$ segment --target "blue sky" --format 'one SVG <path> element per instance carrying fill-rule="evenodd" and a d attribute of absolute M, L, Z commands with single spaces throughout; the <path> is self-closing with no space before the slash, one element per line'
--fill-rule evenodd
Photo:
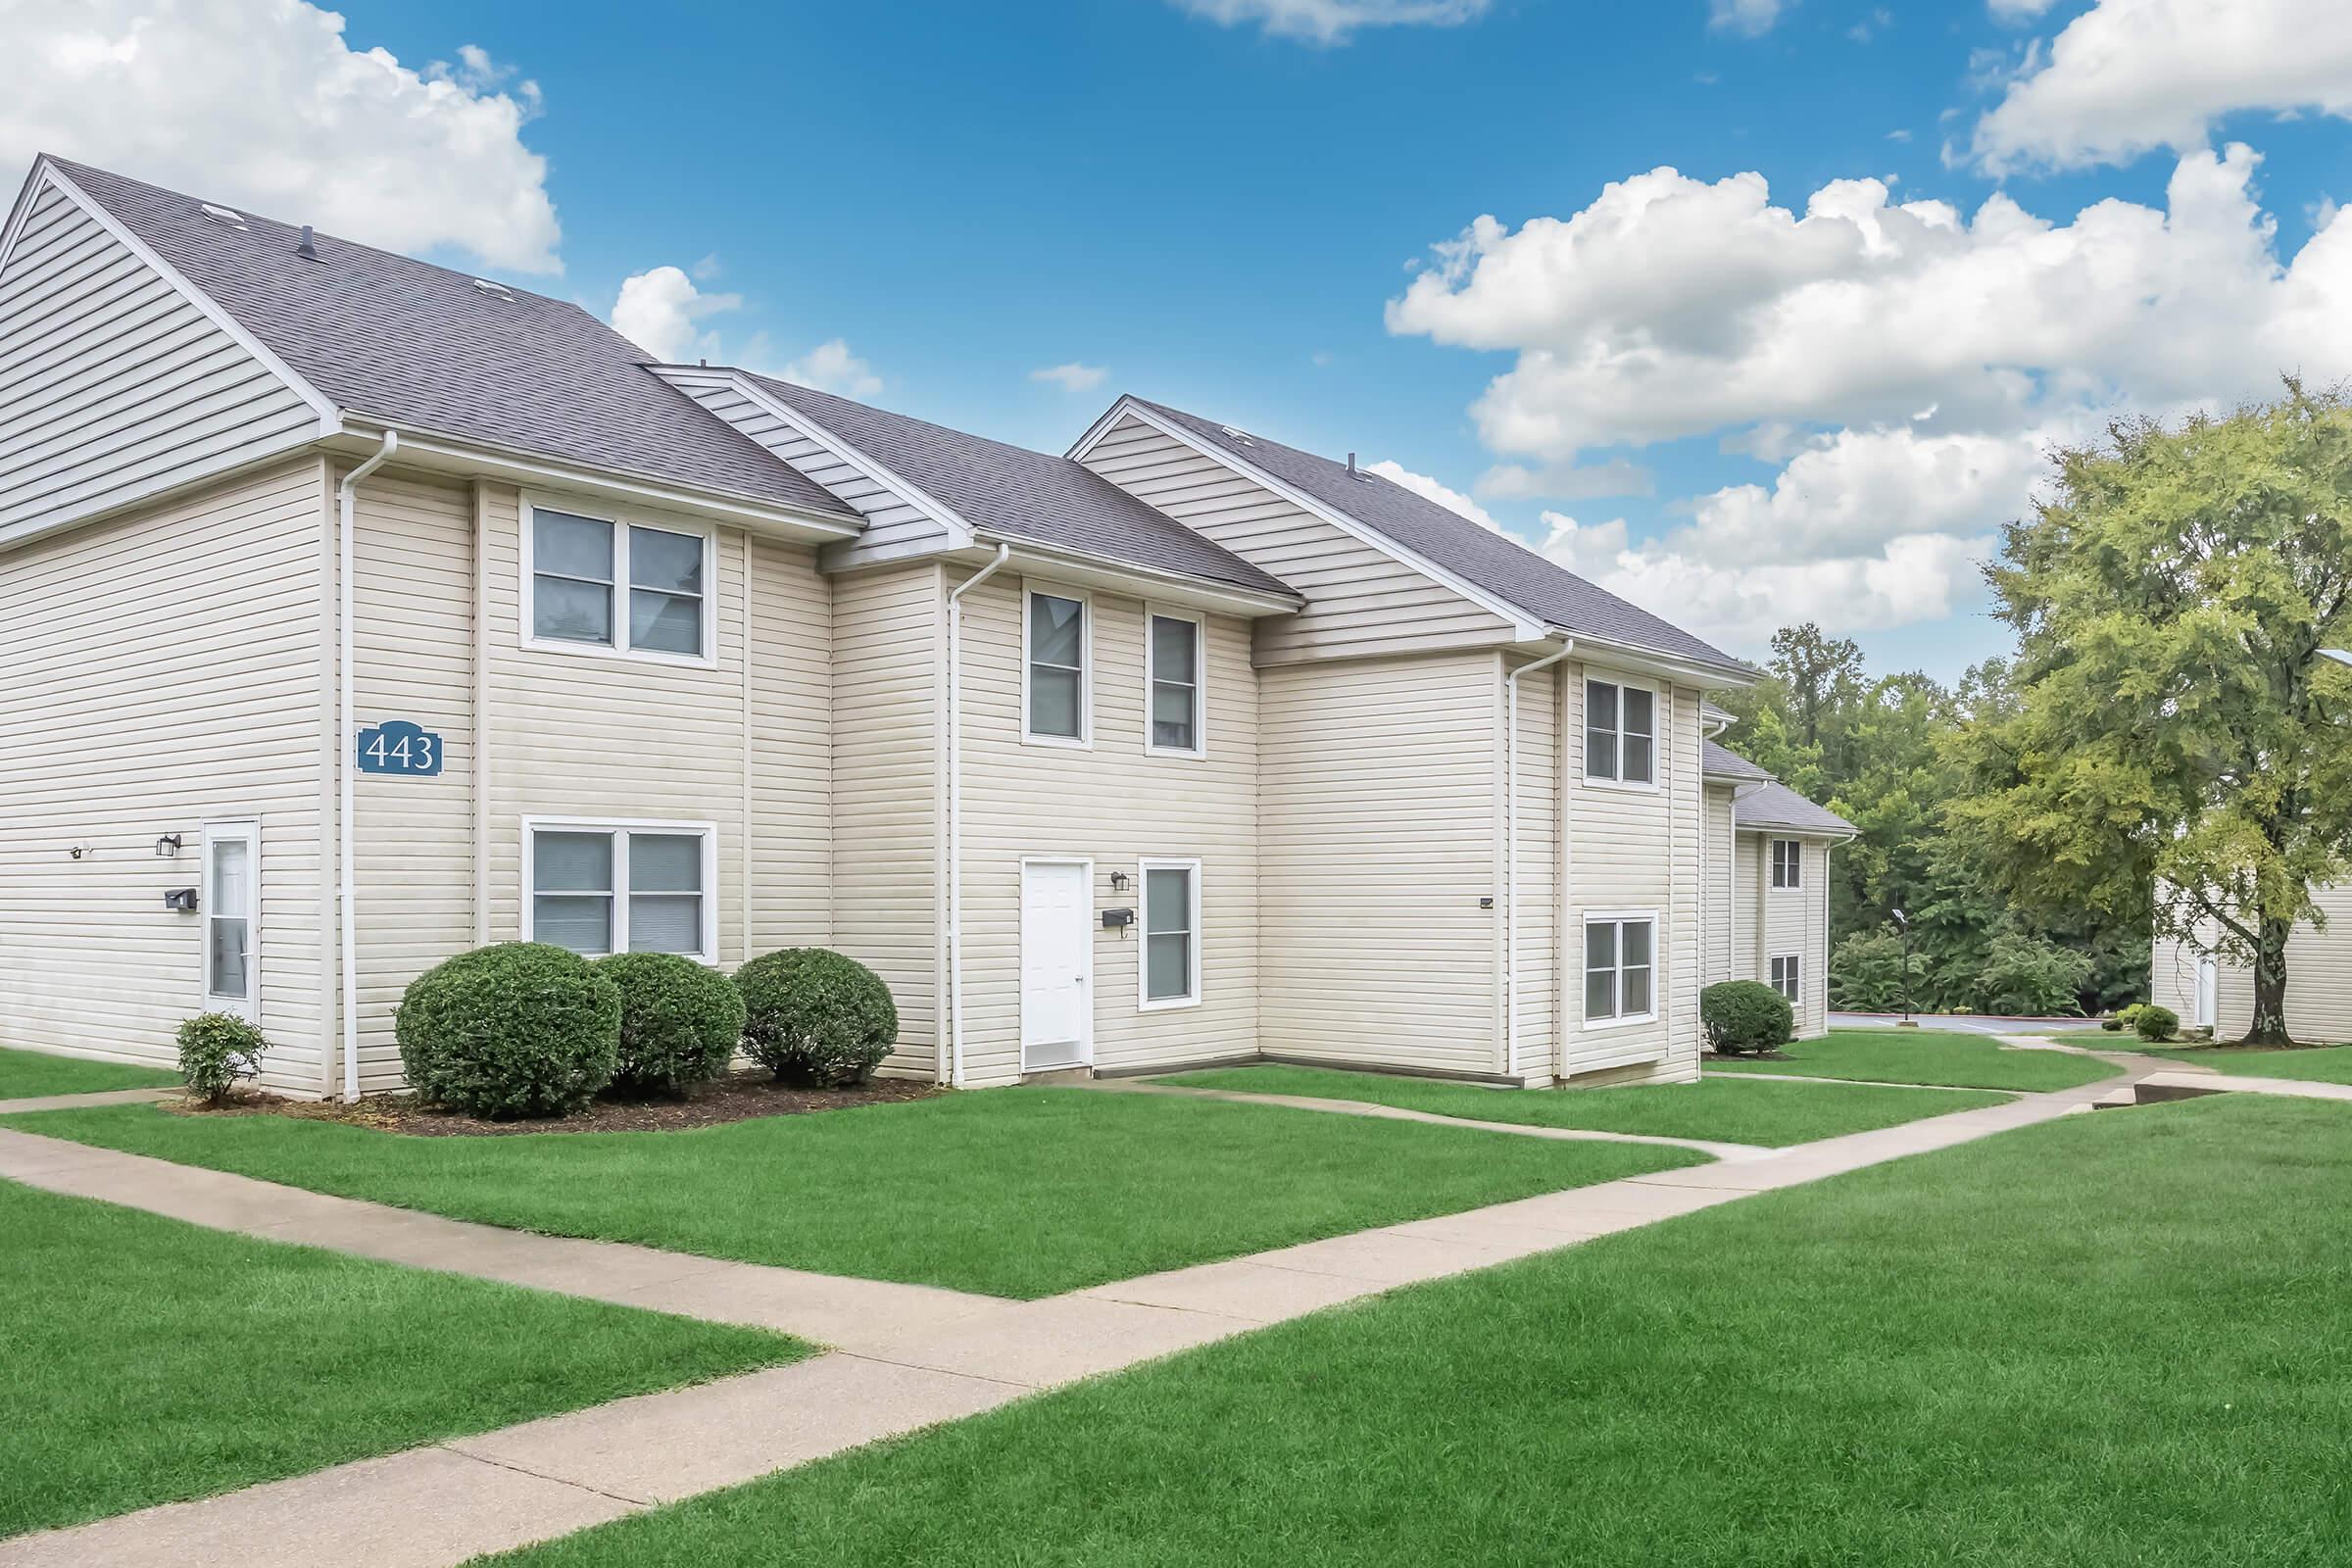
<path fill-rule="evenodd" d="M 464 262 L 611 314 L 625 279 L 674 266 L 693 279 L 696 348 L 819 378 L 893 409 L 1058 451 L 1120 390 L 1166 400 L 1333 455 L 1353 450 L 1471 494 L 1494 523 L 1741 652 L 1755 653 L 1779 603 L 1859 636 L 1875 662 L 1950 675 L 2008 641 L 1984 615 L 1971 565 L 1997 519 L 2020 511 L 2034 443 L 2127 410 L 2164 412 L 2259 393 L 2290 351 L 2316 375 L 2352 368 L 2342 335 L 2307 331 L 2314 302 L 2352 296 L 2352 270 L 2314 252 L 2295 292 L 2280 282 L 2342 190 L 2352 55 L 2333 56 L 2331 7 L 2261 0 L 2183 22 L 2197 0 L 1885 7 L 1835 0 L 1685 0 L 1608 7 L 1541 0 L 1144 0 L 783 7 L 385 4 L 348 6 L 341 48 L 386 53 L 480 114 L 439 141 L 318 170 L 347 208 L 392 159 L 440 160 L 425 210 L 534 187 L 560 221 L 560 275 L 516 265 L 474 229 L 386 210 L 380 241 Z M 1964 231 L 1995 192 L 2061 229 L 2101 201 L 2145 209 L 2052 260 L 1987 234 L 1936 261 L 1950 225 L 1887 241 L 1792 221 L 1821 187 L 1877 176 L 1885 203 L 1948 202 Z M 1576 217 L 1610 186 L 1667 165 L 1685 176 L 1621 233 L 1526 240 L 1518 282 L 1502 274 L 1522 224 Z M 41 144 L 160 179 L 188 177 L 149 139 L 55 109 Z M 2064 78 L 2076 36 L 2143 69 L 2136 96 L 2112 105 Z M 2206 73 L 2212 30 L 2266 11 L 2276 69 Z M 2214 164 L 2199 245 L 2161 236 L 2176 171 L 2199 155 Z M 1501 239 L 1427 282 L 1417 318 L 1390 306 L 1482 214 Z M 1479 483 L 1506 466 L 1639 471 L 1614 485 Z M 2076 335 L 2084 285 L 2150 296 Z M 1531 351 L 1555 368 L 1546 386 L 1480 400 Z M 1752 172 L 1787 215 L 1745 211 L 1716 182 Z M 1994 327 L 2046 310 L 2060 328 L 2021 347 Z M 208 195 L 267 181 L 223 151 Z M 1322 22 L 1395 15 L 1323 38 L 1299 35 Z M 1986 142 L 1985 116 L 2038 88 Z M 142 25 L 136 0 L 105 0 L 122 28 Z M 316 27 L 289 47 L 295 68 L 323 48 Z M 2170 335 L 2196 345 L 2167 357 L 2145 347 Z"/>

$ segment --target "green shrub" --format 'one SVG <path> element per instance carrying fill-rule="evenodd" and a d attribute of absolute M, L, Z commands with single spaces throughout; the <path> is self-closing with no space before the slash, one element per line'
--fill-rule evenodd
<path fill-rule="evenodd" d="M 801 1084 L 837 1085 L 862 1082 L 891 1050 L 897 1039 L 898 1015 L 887 985 L 865 965 L 830 950 L 808 948 L 770 953 L 741 965 L 734 977 L 748 1009 L 743 1041 L 747 1053 L 784 1080 Z"/>
<path fill-rule="evenodd" d="M 2103 1031 L 2110 1032 L 2121 1032 L 2124 1028 L 2124 1023 L 2120 1014 L 2110 1014 L 2100 1019 L 2100 1026 Z"/>
<path fill-rule="evenodd" d="M 1718 1054 L 1731 1054 L 1775 1050 L 1790 1041 L 1793 1034 L 1793 1011 L 1788 1000 L 1769 986 L 1755 981 L 1727 981 L 1708 986 L 1700 993 L 1700 1013 L 1709 1048 Z"/>
<path fill-rule="evenodd" d="M 2090 958 L 2043 936 L 2015 930 L 1997 933 L 1990 941 L 1974 983 L 1974 1000 L 1981 1010 L 1991 1014 L 2015 1016 L 2072 1015 L 2081 1011 L 2079 995 L 2090 975 Z"/>
<path fill-rule="evenodd" d="M 2172 1038 L 2179 1026 L 2179 1015 L 2171 1009 L 2158 1005 L 2148 1004 L 2136 1008 L 2132 1028 L 2142 1042 L 2159 1042 Z"/>
<path fill-rule="evenodd" d="M 189 1094 L 217 1106 L 224 1102 L 237 1081 L 257 1077 L 269 1043 L 259 1029 L 250 1022 L 222 1012 L 206 1012 L 186 1019 L 177 1030 L 179 1068 Z"/>
<path fill-rule="evenodd" d="M 577 1107 L 611 1082 L 617 1058 L 622 1002 L 617 987 L 577 955 L 549 944 L 508 943 L 481 948 L 454 956 L 417 977 L 407 989 L 396 1015 L 396 1033 L 407 1078 L 424 1100 L 490 1118 L 559 1114 Z"/>
<path fill-rule="evenodd" d="M 677 954 L 624 953 L 598 959 L 590 966 L 616 985 L 620 998 L 620 1025 L 613 1087 L 635 1093 L 680 1094 L 690 1086 L 724 1073 L 740 1042 L 747 1013 L 741 992 L 723 975 Z"/>

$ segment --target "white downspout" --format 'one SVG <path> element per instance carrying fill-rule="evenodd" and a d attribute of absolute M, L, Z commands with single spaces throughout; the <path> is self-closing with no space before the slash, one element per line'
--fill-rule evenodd
<path fill-rule="evenodd" d="M 338 724 L 341 734 L 338 760 L 338 889 L 341 984 L 340 1026 L 344 1101 L 359 1099 L 356 929 L 356 877 L 354 864 L 355 637 L 355 505 L 357 485 L 395 454 L 398 435 L 387 429 L 378 450 L 347 475 L 338 487 Z"/>
<path fill-rule="evenodd" d="M 1507 1075 L 1517 1073 L 1519 1060 L 1520 947 L 1518 940 L 1518 711 L 1516 690 L 1520 677 L 1565 661 L 1575 649 L 1574 638 L 1569 638 L 1556 653 L 1522 665 L 1506 673 L 1506 775 L 1505 837 L 1506 862 L 1504 910 L 1505 959 L 1505 1018 L 1504 1056 L 1497 1069 Z M 1555 790 L 1563 786 L 1555 780 Z"/>
<path fill-rule="evenodd" d="M 964 1080 L 963 1061 L 964 1017 L 960 941 L 961 909 L 960 859 L 962 821 L 960 776 L 961 701 L 960 696 L 960 600 L 965 593 L 979 586 L 1005 564 L 1010 555 L 1010 544 L 999 542 L 994 559 L 949 594 L 948 656 L 948 924 L 950 1040 L 950 1087 L 961 1088 Z"/>

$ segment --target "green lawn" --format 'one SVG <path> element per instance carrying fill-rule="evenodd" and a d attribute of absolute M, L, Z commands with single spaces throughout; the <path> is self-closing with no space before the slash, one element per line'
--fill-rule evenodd
<path fill-rule="evenodd" d="M 2318 1048 L 2281 1050 L 2239 1050 L 2225 1048 L 2141 1048 L 2149 1054 L 2209 1066 L 2224 1073 L 2334 1083 L 2352 1083 L 2352 1045 Z"/>
<path fill-rule="evenodd" d="M 1202 1101 L 1038 1088 L 1009 1089 L 674 1132 L 415 1138 L 343 1124 L 273 1116 L 193 1117 L 142 1106 L 44 1112 L 7 1119 L 21 1129 L 482 1222 L 779 1265 L 1026 1298 L 1704 1160 L 1703 1155 L 1663 1147 L 1544 1142 L 1463 1129 L 1393 1124 Z"/>
<path fill-rule="evenodd" d="M 796 1564 L 1379 1565 L 1574 1563 L 1740 1568 L 2335 1568 L 2352 1539 L 2352 1337 L 2342 1332 L 2352 1258 L 2352 1119 L 2338 1106 L 2233 1097 L 2057 1121 L 1346 1307 L 512 1555 L 530 1568 L 648 1568 L 790 1559 Z"/>
<path fill-rule="evenodd" d="M 144 1212 L 0 1183 L 0 1366 L 6 1366 L 5 1419 L 0 1419 L 0 1537 L 220 1492 L 634 1395 L 800 1358 L 807 1348 L 780 1337 L 218 1233 Z"/>
<path fill-rule="evenodd" d="M 0 1100 L 6 1100 L 130 1089 L 172 1087 L 180 1081 L 171 1072 L 18 1050 L 0 1048 Z"/>
<path fill-rule="evenodd" d="M 1160 1081 L 1187 1086 L 1365 1102 L 1470 1119 L 1781 1147 L 2002 1102 L 2007 1095 L 1860 1085 L 1701 1083 L 1566 1091 L 1492 1089 L 1385 1074 L 1268 1064 L 1178 1074 Z"/>
<path fill-rule="evenodd" d="M 2121 1069 L 2100 1060 L 2057 1052 L 2009 1050 L 1990 1037 L 1960 1032 L 1838 1029 L 1822 1038 L 1792 1043 L 1785 1049 L 1791 1060 L 1708 1062 L 1705 1071 L 1801 1075 L 1899 1083 L 2027 1091 L 2059 1091 L 2116 1076 Z M 2115 1050 L 2133 1048 L 2107 1038 Z"/>

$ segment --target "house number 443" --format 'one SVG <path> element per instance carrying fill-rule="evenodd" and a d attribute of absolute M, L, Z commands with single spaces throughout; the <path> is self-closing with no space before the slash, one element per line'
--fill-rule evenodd
<path fill-rule="evenodd" d="M 409 720 L 390 720 L 358 732 L 356 765 L 361 772 L 412 776 L 435 776 L 442 770 L 443 745 L 441 737 Z"/>

